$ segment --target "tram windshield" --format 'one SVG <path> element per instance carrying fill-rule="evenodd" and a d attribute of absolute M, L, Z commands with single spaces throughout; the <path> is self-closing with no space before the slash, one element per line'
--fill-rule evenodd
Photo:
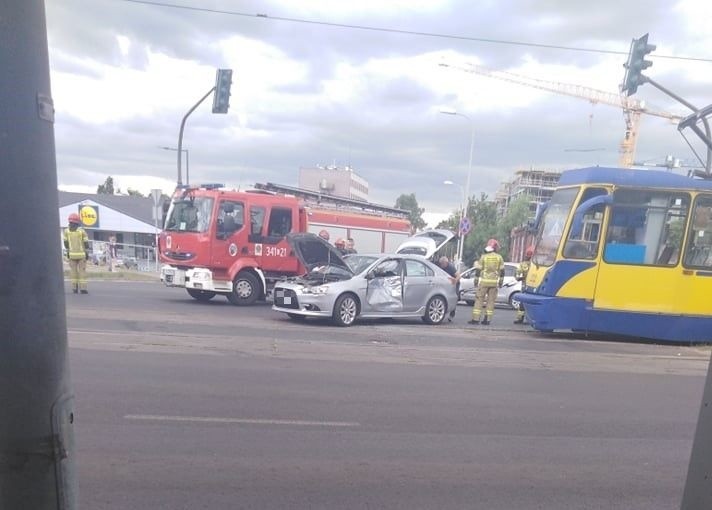
<path fill-rule="evenodd" d="M 558 247 L 564 233 L 564 229 L 575 199 L 579 191 L 578 187 L 560 189 L 555 191 L 548 206 L 541 219 L 539 229 L 537 236 L 536 249 L 533 259 L 535 264 L 543 266 L 550 266 L 555 262 Z"/>

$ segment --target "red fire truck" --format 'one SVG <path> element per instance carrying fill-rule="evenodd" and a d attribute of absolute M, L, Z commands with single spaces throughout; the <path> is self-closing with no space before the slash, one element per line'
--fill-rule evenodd
<path fill-rule="evenodd" d="M 172 199 L 159 240 L 159 254 L 162 262 L 161 279 L 168 286 L 185 288 L 192 298 L 205 302 L 217 295 L 224 295 L 234 305 L 249 305 L 267 296 L 276 280 L 304 273 L 304 269 L 292 252 L 285 238 L 289 232 L 318 232 L 324 228 L 333 237 L 353 237 L 360 252 L 377 253 L 393 250 L 410 235 L 410 224 L 405 211 L 347 199 L 323 196 L 308 191 L 268 184 L 251 191 L 229 191 L 218 185 L 203 185 L 178 190 Z"/>

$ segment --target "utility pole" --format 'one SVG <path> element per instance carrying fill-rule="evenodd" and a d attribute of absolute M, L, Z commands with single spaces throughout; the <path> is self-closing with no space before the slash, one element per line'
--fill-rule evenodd
<path fill-rule="evenodd" d="M 0 286 L 0 509 L 73 510 L 77 508 L 74 461 L 73 398 L 69 377 L 65 304 L 58 211 L 58 197 L 53 125 L 54 111 L 50 88 L 47 36 L 43 0 L 0 1 L 0 59 L 3 63 L 3 77 L 0 81 L 0 157 L 4 184 L 0 189 Z"/>
<path fill-rule="evenodd" d="M 216 73 L 216 84 L 195 104 L 191 108 L 182 119 L 179 133 L 177 153 L 177 189 L 183 185 L 181 165 L 182 159 L 182 153 L 185 149 L 182 148 L 184 130 L 187 119 L 198 106 L 209 96 L 214 92 L 212 113 L 222 114 L 226 114 L 229 108 L 229 102 L 232 79 L 232 69 L 218 69 Z M 186 162 L 188 165 L 188 160 L 186 157 Z"/>

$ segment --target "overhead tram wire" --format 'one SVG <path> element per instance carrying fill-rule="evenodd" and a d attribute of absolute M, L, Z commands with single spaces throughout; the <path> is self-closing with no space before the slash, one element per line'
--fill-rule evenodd
<path fill-rule="evenodd" d="M 621 51 L 558 45 L 521 41 L 475 37 L 398 29 L 390 28 L 329 22 L 269 15 L 262 13 L 249 13 L 199 7 L 147 0 L 114 0 L 122 2 L 209 13 L 271 20 L 279 21 L 324 26 L 328 27 L 416 36 L 486 43 L 539 48 L 545 49 L 628 56 L 629 50 Z M 694 57 L 656 54 L 654 58 L 712 63 L 712 58 Z"/>

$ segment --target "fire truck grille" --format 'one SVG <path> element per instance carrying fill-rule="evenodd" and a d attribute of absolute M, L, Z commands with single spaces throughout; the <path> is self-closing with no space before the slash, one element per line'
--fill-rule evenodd
<path fill-rule="evenodd" d="M 280 288 L 275 290 L 274 302 L 277 306 L 285 308 L 298 309 L 299 305 L 296 293 L 294 290 L 288 289 L 282 289 Z"/>

